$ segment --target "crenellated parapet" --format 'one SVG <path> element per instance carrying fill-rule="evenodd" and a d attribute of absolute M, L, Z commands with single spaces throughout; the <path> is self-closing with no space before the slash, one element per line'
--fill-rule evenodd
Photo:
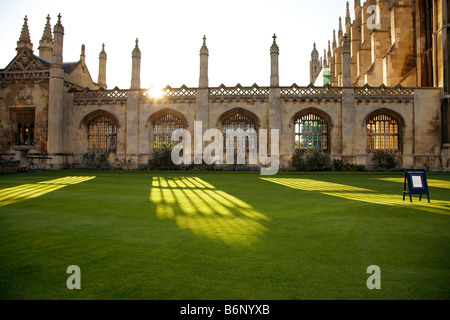
<path fill-rule="evenodd" d="M 312 85 L 305 87 L 300 87 L 294 84 L 290 87 L 285 87 L 281 88 L 281 97 L 283 102 L 294 102 L 317 101 L 336 102 L 341 101 L 342 93 L 342 88 L 338 87 L 332 87 L 329 85 L 322 87 L 316 87 Z"/>
<path fill-rule="evenodd" d="M 227 87 L 223 84 L 218 87 L 209 89 L 209 98 L 212 102 L 235 101 L 243 101 L 252 102 L 261 101 L 263 102 L 268 101 L 269 95 L 269 87 L 260 87 L 256 84 L 250 87 L 244 87 L 238 83 L 235 87 Z"/>
<path fill-rule="evenodd" d="M 317 87 L 313 85 L 306 86 L 299 86 L 295 83 L 289 87 L 280 87 L 280 96 L 283 102 L 300 102 L 311 101 L 338 102 L 342 100 L 343 87 L 333 87 L 329 85 L 321 87 Z M 268 102 L 270 87 L 261 87 L 256 84 L 250 87 L 245 87 L 239 84 L 233 87 L 228 87 L 223 84 L 218 87 L 212 87 L 208 88 L 208 97 L 211 102 Z M 353 88 L 353 93 L 356 100 L 360 102 L 362 101 L 373 102 L 379 101 L 402 102 L 411 102 L 414 98 L 414 88 L 405 88 L 399 85 L 395 87 L 387 87 L 384 85 L 377 87 L 366 86 Z M 142 103 L 148 103 L 154 101 L 166 103 L 194 103 L 197 97 L 198 88 L 190 88 L 184 85 L 179 88 L 174 88 L 167 86 L 161 90 L 161 95 L 155 96 L 147 89 L 141 89 L 139 93 L 139 98 Z M 91 90 L 87 88 L 83 90 L 72 90 L 74 104 L 123 103 L 127 101 L 129 90 L 116 87 L 111 90 Z"/>
<path fill-rule="evenodd" d="M 361 87 L 354 88 L 355 99 L 360 102 L 362 101 L 373 102 L 379 101 L 384 102 L 410 102 L 414 100 L 414 88 L 404 88 L 400 85 L 393 87 L 387 87 L 383 85 L 374 88 L 366 84 L 365 86 Z"/>
<path fill-rule="evenodd" d="M 129 90 L 122 90 L 117 87 L 113 88 L 115 89 L 109 90 L 104 90 L 102 87 L 98 90 L 91 90 L 87 88 L 82 91 L 76 90 L 72 90 L 70 91 L 73 95 L 74 104 L 95 104 L 120 102 L 125 103 L 127 99 Z"/>

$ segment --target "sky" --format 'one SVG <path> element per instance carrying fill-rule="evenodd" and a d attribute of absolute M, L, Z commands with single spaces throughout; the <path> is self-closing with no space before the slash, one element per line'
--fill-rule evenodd
<path fill-rule="evenodd" d="M 129 0 L 125 1 L 81 0 L 76 1 L 58 0 L 0 0 L 0 69 L 4 69 L 16 55 L 16 47 L 26 14 L 35 56 L 40 54 L 38 49 L 48 14 L 51 18 L 52 31 L 60 12 L 65 31 L 63 53 L 64 62 L 75 62 L 79 60 L 82 45 L 86 45 L 86 63 L 94 83 L 98 81 L 98 57 L 104 42 L 107 55 L 107 88 L 129 89 L 131 82 L 131 55 L 138 37 L 141 54 L 141 88 L 162 88 L 169 84 L 173 89 L 182 86 L 197 87 L 199 81 L 200 49 L 205 35 L 209 54 L 209 87 L 217 87 L 223 84 L 231 87 L 239 83 L 243 86 L 270 86 L 270 50 L 275 32 L 280 51 L 279 60 L 280 86 L 290 86 L 294 83 L 306 87 L 309 83 L 309 63 L 314 42 L 321 57 L 332 37 L 332 29 L 338 29 L 339 15 L 345 22 L 346 0 L 165 0 Z M 354 17 L 354 0 L 349 0 L 352 21 Z"/>

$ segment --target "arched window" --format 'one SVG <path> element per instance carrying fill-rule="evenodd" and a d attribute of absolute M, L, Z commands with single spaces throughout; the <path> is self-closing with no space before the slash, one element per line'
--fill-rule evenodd
<path fill-rule="evenodd" d="M 35 136 L 35 127 L 34 123 L 35 119 L 34 113 L 34 108 L 30 109 L 26 108 L 20 108 L 12 110 L 14 129 L 15 141 L 16 145 L 27 145 L 31 146 L 35 144 L 34 138 Z"/>
<path fill-rule="evenodd" d="M 181 116 L 178 116 L 172 113 L 163 112 L 162 115 L 158 115 L 152 122 L 153 126 L 153 137 L 154 151 L 159 150 L 165 147 L 171 148 L 177 143 L 172 140 L 172 132 L 178 129 L 182 129 L 186 128 L 186 124 L 184 120 Z"/>
<path fill-rule="evenodd" d="M 242 110 L 238 110 L 230 114 L 225 115 L 222 120 L 223 135 L 224 141 L 224 149 L 231 153 L 232 148 L 236 154 L 237 149 L 245 149 L 247 153 L 250 149 L 257 150 L 257 140 L 256 131 L 257 125 L 254 118 Z M 237 138 L 238 133 L 244 138 L 242 139 Z M 229 137 L 227 142 L 227 136 Z"/>
<path fill-rule="evenodd" d="M 393 152 L 400 152 L 400 128 L 401 128 L 399 119 L 389 114 L 385 113 L 378 113 L 369 117 L 366 123 L 367 129 L 367 151 L 372 152 L 378 150 L 383 150 Z"/>
<path fill-rule="evenodd" d="M 295 129 L 295 149 L 318 150 L 329 151 L 329 121 L 324 117 L 313 111 L 304 112 L 295 117 L 294 121 Z"/>
<path fill-rule="evenodd" d="M 90 152 L 108 152 L 115 153 L 117 149 L 117 129 L 118 125 L 116 121 L 107 115 L 103 114 L 96 117 L 88 122 L 88 144 Z"/>

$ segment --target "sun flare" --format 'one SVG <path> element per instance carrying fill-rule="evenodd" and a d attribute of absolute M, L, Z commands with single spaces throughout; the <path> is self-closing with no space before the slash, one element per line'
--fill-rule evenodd
<path fill-rule="evenodd" d="M 148 91 L 149 96 L 156 99 L 162 98 L 164 96 L 163 87 L 159 86 L 153 85 Z"/>

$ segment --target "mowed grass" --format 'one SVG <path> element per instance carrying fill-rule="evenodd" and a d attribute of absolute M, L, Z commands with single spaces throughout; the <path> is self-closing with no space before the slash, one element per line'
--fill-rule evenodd
<path fill-rule="evenodd" d="M 413 204 L 402 201 L 403 173 L 384 174 L 286 173 L 271 177 L 263 177 L 257 173 L 195 172 L 144 172 L 66 170 L 53 172 L 0 175 L 0 299 L 129 299 L 172 300 L 187 299 L 242 300 L 371 299 L 450 299 L 450 174 L 427 174 L 430 181 L 431 205 L 415 196 Z M 66 269 L 72 265 L 80 266 L 81 273 L 81 290 L 68 290 Z M 381 270 L 381 290 L 368 290 L 366 283 L 368 278 L 367 267 L 377 265 Z M 66 177 L 92 177 L 79 180 Z"/>

